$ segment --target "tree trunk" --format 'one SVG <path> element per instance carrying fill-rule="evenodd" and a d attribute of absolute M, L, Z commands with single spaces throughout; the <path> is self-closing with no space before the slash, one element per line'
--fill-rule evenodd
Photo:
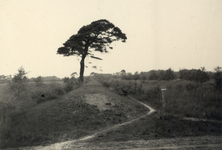
<path fill-rule="evenodd" d="M 84 55 L 83 55 L 81 60 L 80 63 L 80 81 L 82 85 L 84 82 L 84 76 L 83 78 L 85 66 L 84 61 L 86 56 Z"/>

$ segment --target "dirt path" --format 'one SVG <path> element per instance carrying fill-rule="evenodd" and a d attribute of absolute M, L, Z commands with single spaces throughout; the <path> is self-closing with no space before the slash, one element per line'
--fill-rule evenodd
<path fill-rule="evenodd" d="M 190 118 L 186 117 L 188 118 L 183 118 L 184 120 L 197 121 L 211 122 L 218 122 L 222 123 L 222 121 L 214 120 L 204 119 L 196 118 L 188 117 Z"/>
<path fill-rule="evenodd" d="M 129 98 L 143 105 L 149 109 L 150 110 L 147 115 L 149 115 L 156 111 L 157 110 L 155 110 L 149 106 L 133 98 L 129 96 L 128 95 Z"/>
<path fill-rule="evenodd" d="M 134 122 L 151 114 L 154 112 L 155 112 L 155 110 L 149 106 L 129 96 L 127 97 L 139 103 L 147 108 L 148 108 L 149 111 L 147 112 L 148 113 L 137 118 L 130 121 L 115 125 L 111 127 L 98 132 L 93 134 L 93 135 L 88 136 L 75 140 L 65 142 L 57 143 L 47 146 L 39 146 L 23 148 L 23 149 L 30 150 L 60 150 L 69 149 L 71 145 L 72 145 L 77 142 L 84 141 L 100 136 L 100 135 L 110 131 L 113 130 L 117 129 L 119 127 L 130 124 L 133 122 Z"/>

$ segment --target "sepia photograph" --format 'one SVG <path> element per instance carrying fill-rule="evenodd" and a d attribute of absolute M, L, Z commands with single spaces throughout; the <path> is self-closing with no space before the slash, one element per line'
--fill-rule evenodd
<path fill-rule="evenodd" d="M 222 33 L 222 0 L 0 0 L 0 150 L 137 150 L 222 150 Z"/>

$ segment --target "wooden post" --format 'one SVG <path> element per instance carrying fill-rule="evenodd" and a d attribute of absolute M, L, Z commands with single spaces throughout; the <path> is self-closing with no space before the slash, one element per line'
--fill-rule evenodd
<path fill-rule="evenodd" d="M 165 93 L 166 89 L 161 89 L 162 95 L 162 106 L 164 109 L 165 105 Z"/>

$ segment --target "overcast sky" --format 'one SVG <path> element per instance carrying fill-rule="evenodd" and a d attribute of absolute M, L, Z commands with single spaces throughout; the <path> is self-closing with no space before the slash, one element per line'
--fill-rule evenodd
<path fill-rule="evenodd" d="M 190 69 L 197 69 L 204 66 L 207 71 L 213 71 L 214 66 L 222 66 L 222 0 L 124 0 L 25 0 L 0 0 L 0 74 L 9 75 L 14 75 L 21 65 L 29 72 L 28 77 L 47 76 L 54 75 L 60 77 L 70 76 L 71 73 L 75 72 L 79 73 L 80 66 L 76 56 L 66 57 L 56 54 L 57 50 L 71 35 L 76 34 L 81 27 L 99 19 L 107 19 L 122 30 L 128 36 L 126 43 L 117 42 L 113 44 L 114 48 L 107 54 L 100 54 L 96 51 L 95 56 L 103 57 L 103 61 L 86 58 L 86 66 L 85 75 L 95 72 L 102 73 L 112 73 L 120 71 L 124 69 L 128 72 L 143 71 L 147 71 L 155 69 L 166 69 L 171 68 L 176 71 L 183 68 Z M 92 66 L 101 67 L 103 71 L 93 69 Z M 92 61 L 92 64 L 87 63 Z"/>

